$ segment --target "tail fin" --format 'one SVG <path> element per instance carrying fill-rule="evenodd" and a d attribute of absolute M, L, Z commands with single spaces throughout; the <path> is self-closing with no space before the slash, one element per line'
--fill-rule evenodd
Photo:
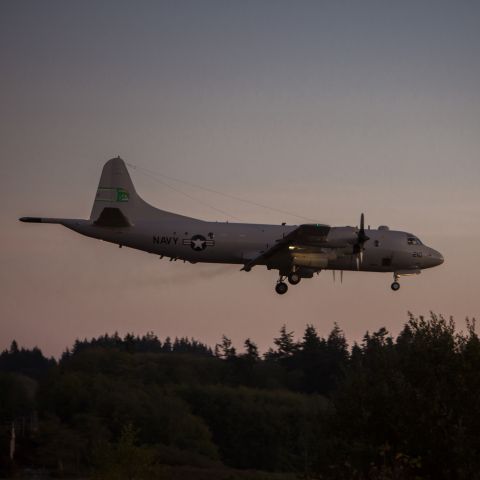
<path fill-rule="evenodd" d="M 90 217 L 90 220 L 99 225 L 106 226 L 113 226 L 107 217 L 123 217 L 124 226 L 131 225 L 138 197 L 125 164 L 123 160 L 118 157 L 110 160 L 104 165 L 96 195 Z"/>
<path fill-rule="evenodd" d="M 90 217 L 90 219 L 95 225 L 109 227 L 125 227 L 133 225 L 139 220 L 148 221 L 187 218 L 175 214 L 158 209 L 150 205 L 141 198 L 136 192 L 124 161 L 119 157 L 110 160 L 104 165 L 96 195 Z"/>

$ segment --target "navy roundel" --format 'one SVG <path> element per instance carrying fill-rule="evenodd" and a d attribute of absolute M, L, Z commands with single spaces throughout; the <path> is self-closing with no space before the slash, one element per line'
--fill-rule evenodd
<path fill-rule="evenodd" d="M 196 251 L 200 251 L 205 250 L 205 249 L 207 245 L 207 241 L 205 237 L 201 235 L 194 235 L 191 239 L 191 248 Z"/>

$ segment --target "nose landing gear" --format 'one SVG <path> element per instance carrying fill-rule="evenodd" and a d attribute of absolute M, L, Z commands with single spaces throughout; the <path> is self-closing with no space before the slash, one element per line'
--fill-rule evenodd
<path fill-rule="evenodd" d="M 397 274 L 394 274 L 394 281 L 391 285 L 391 289 L 394 291 L 398 291 L 400 288 L 400 283 L 398 282 L 398 278 L 399 278 Z"/>

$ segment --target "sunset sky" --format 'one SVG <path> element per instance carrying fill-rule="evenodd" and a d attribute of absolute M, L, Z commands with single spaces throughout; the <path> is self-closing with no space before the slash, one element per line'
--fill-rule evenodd
<path fill-rule="evenodd" d="M 151 330 L 161 337 L 192 336 L 213 345 L 226 333 L 239 348 L 249 336 L 265 350 L 284 323 L 300 337 L 308 322 L 326 335 L 337 321 L 351 343 L 383 325 L 396 336 L 411 311 L 417 314 L 439 313 L 453 315 L 462 329 L 465 317 L 480 317 L 480 2 L 468 1 L 228 1 L 39 1 L 7 0 L 0 2 L 0 189 L 0 351 L 15 338 L 24 347 L 40 346 L 46 354 L 57 355 L 76 339 L 116 331 L 142 334 Z M 346 272 L 343 285 L 333 283 L 330 271 L 305 281 L 282 297 L 273 292 L 277 274 L 260 266 L 245 274 L 236 266 L 174 264 L 148 254 L 83 237 L 57 225 L 21 224 L 17 219 L 22 216 L 88 218 L 104 161 L 117 155 L 132 163 L 156 172 L 333 225 L 355 225 L 364 211 L 367 224 L 411 231 L 445 256 L 445 265 L 402 280 L 399 293 L 390 291 L 391 274 Z M 159 208 L 210 220 L 297 224 L 303 220 L 167 180 L 187 197 L 137 170 L 130 171 L 139 194 Z M 230 213 L 226 216 L 206 205 L 211 205 Z"/>

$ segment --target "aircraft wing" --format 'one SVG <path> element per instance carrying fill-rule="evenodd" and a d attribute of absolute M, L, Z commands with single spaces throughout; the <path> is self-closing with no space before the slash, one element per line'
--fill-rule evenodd
<path fill-rule="evenodd" d="M 330 230 L 330 226 L 321 224 L 304 224 L 299 226 L 277 241 L 277 243 L 245 264 L 242 270 L 248 271 L 254 266 L 276 255 L 287 251 L 290 246 L 299 245 L 306 247 L 328 247 L 335 248 L 335 245 L 330 245 L 327 241 L 327 237 Z"/>

